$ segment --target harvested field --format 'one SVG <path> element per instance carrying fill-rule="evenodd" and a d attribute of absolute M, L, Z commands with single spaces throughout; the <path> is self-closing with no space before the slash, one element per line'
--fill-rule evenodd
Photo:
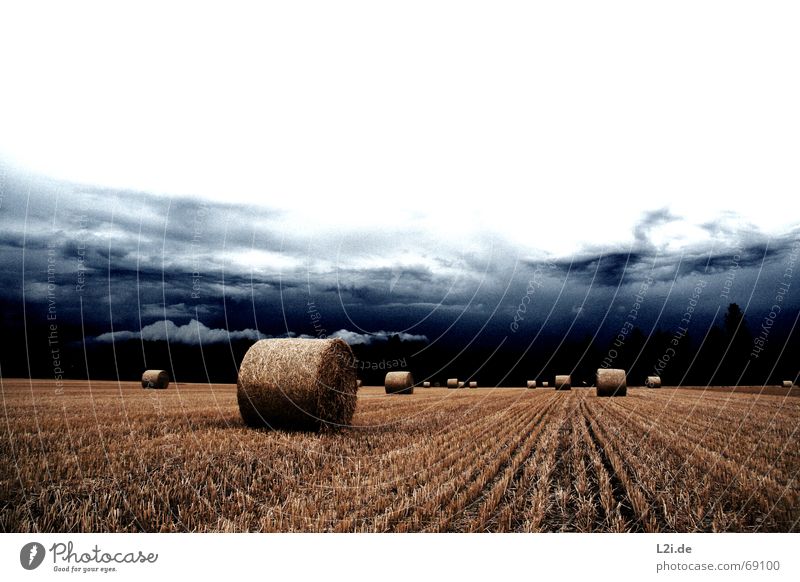
<path fill-rule="evenodd" d="M 420 532 L 591 532 L 800 531 L 800 446 L 800 399 L 791 396 L 664 388 L 660 390 L 629 389 L 627 398 L 598 398 L 589 390 L 554 391 L 516 389 L 452 390 L 433 388 L 400 398 L 385 395 L 383 386 L 361 388 L 352 428 L 318 433 L 273 432 L 245 427 L 238 411 L 235 385 L 171 384 L 169 391 L 142 390 L 139 382 L 65 382 L 62 392 L 52 382 L 2 379 L 3 427 L 0 473 L 0 530 L 59 532 L 309 531 Z"/>
<path fill-rule="evenodd" d="M 795 386 L 788 388 L 781 386 L 768 385 L 766 386 L 687 386 L 681 387 L 678 389 L 706 392 L 721 392 L 725 393 L 734 392 L 741 394 L 755 394 L 800 397 L 800 386 Z"/>

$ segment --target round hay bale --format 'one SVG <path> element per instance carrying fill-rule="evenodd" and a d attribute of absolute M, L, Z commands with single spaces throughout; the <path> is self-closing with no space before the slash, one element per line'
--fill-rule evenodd
<path fill-rule="evenodd" d="M 412 374 L 407 371 L 397 371 L 387 373 L 385 379 L 385 390 L 387 394 L 413 394 L 414 382 Z"/>
<path fill-rule="evenodd" d="M 571 390 L 571 379 L 570 375 L 557 375 L 555 378 L 555 390 Z"/>
<path fill-rule="evenodd" d="M 459 381 L 458 384 L 458 388 L 464 388 L 465 386 L 465 382 L 463 381 Z"/>
<path fill-rule="evenodd" d="M 458 388 L 459 386 L 459 382 L 457 378 L 451 378 L 447 380 L 447 388 Z"/>
<path fill-rule="evenodd" d="M 424 388 L 429 388 L 431 387 L 431 383 L 429 381 L 426 381 L 422 383 Z"/>
<path fill-rule="evenodd" d="M 146 370 L 142 375 L 141 379 L 142 387 L 148 389 L 165 389 L 169 386 L 170 378 L 168 372 L 164 370 Z"/>
<path fill-rule="evenodd" d="M 625 370 L 619 369 L 601 369 L 597 369 L 596 388 L 596 393 L 598 397 L 622 396 L 626 396 L 627 390 L 626 374 Z"/>
<path fill-rule="evenodd" d="M 784 381 L 783 380 L 782 385 L 784 388 L 792 388 L 793 386 L 793 382 L 791 381 Z"/>
<path fill-rule="evenodd" d="M 240 367 L 237 382 L 237 398 L 241 415 L 248 426 L 301 430 L 318 430 L 322 428 L 350 424 L 356 405 L 357 382 L 353 351 L 342 339 L 309 339 L 289 338 L 261 340 L 252 345 L 245 355 Z"/>
<path fill-rule="evenodd" d="M 549 382 L 545 381 L 543 382 L 542 383 L 542 387 L 549 387 Z"/>
<path fill-rule="evenodd" d="M 434 385 L 434 387 L 438 388 L 440 387 L 440 383 L 439 382 L 435 382 Z"/>
<path fill-rule="evenodd" d="M 469 384 L 469 388 L 476 388 L 478 387 L 478 383 L 475 381 L 470 381 Z"/>
<path fill-rule="evenodd" d="M 527 388 L 531 389 L 535 389 L 536 387 L 536 381 L 532 380 L 528 380 L 527 383 Z"/>
<path fill-rule="evenodd" d="M 660 376 L 648 376 L 645 383 L 648 388 L 661 388 L 662 384 Z"/>

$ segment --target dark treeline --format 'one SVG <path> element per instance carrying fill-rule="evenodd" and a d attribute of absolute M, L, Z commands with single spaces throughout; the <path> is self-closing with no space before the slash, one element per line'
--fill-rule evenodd
<path fill-rule="evenodd" d="M 415 358 L 413 369 L 437 382 L 449 376 L 467 380 L 473 376 L 484 385 L 494 385 L 499 382 L 503 385 L 520 386 L 527 380 L 552 381 L 556 374 L 572 373 L 573 386 L 592 385 L 598 367 L 626 369 L 629 385 L 643 385 L 647 376 L 659 375 L 665 385 L 761 385 L 778 384 L 783 380 L 797 381 L 800 364 L 796 356 L 800 351 L 800 334 L 797 329 L 771 331 L 765 344 L 758 341 L 759 335 L 750 329 L 738 305 L 730 304 L 722 326 L 713 326 L 701 337 L 688 332 L 655 330 L 650 336 L 635 326 L 621 341 L 617 338 L 601 343 L 592 340 L 592 336 L 566 341 L 558 348 L 553 344 L 544 349 L 538 347 L 523 355 L 523 350 L 506 349 L 493 353 L 493 348 L 471 350 L 442 370 L 438 368 L 446 354 L 424 354 Z M 795 321 L 797 316 L 797 312 L 784 314 L 787 320 Z"/>
<path fill-rule="evenodd" d="M 448 377 L 478 381 L 481 386 L 523 386 L 526 380 L 551 381 L 556 374 L 572 373 L 574 386 L 591 385 L 598 367 L 624 368 L 630 385 L 642 385 L 647 375 L 660 375 L 665 385 L 762 385 L 797 379 L 799 369 L 800 333 L 792 326 L 771 330 L 766 342 L 758 343 L 762 329 L 746 322 L 738 306 L 731 303 L 722 322 L 703 335 L 657 330 L 648 335 L 634 326 L 624 338 L 601 342 L 593 341 L 591 335 L 575 338 L 545 337 L 528 350 L 518 345 L 490 345 L 479 342 L 462 351 L 447 344 L 430 346 L 420 342 L 402 342 L 396 337 L 366 345 L 353 345 L 359 377 L 368 385 L 382 385 L 386 371 L 411 369 L 418 383 L 426 380 L 443 385 Z M 6 341 L 0 355 L 0 373 L 5 377 L 54 378 L 60 369 L 63 379 L 104 379 L 137 380 L 145 368 L 167 369 L 177 381 L 235 383 L 239 364 L 252 342 L 247 340 L 198 346 L 158 341 L 127 340 L 114 343 L 84 342 L 78 328 L 59 329 L 58 344 L 51 345 L 45 323 L 12 326 L 6 321 Z M 784 322 L 795 322 L 797 312 L 781 314 Z"/>

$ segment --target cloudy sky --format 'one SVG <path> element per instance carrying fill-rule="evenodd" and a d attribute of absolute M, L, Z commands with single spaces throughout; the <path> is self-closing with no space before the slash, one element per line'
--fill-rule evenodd
<path fill-rule="evenodd" d="M 615 333 L 648 281 L 639 323 L 646 330 L 675 328 L 699 278 L 708 283 L 697 317 L 707 325 L 730 300 L 742 305 L 754 328 L 769 308 L 800 241 L 800 108 L 800 78 L 796 74 L 798 8 L 783 2 L 755 12 L 745 4 L 678 2 L 646 8 L 641 3 L 411 2 L 386 7 L 372 2 L 310 2 L 259 8 L 133 3 L 126 8 L 99 3 L 4 8 L 0 24 L 0 191 L 0 281 L 5 322 L 40 316 L 48 298 L 48 259 L 53 264 L 61 321 L 80 326 L 93 342 L 124 338 L 221 341 L 284 334 L 336 334 L 355 343 L 381 341 L 396 331 L 409 340 L 464 348 L 473 342 L 536 341 L 540 334 Z M 800 302 L 800 285 L 796 280 L 786 299 L 795 310 Z"/>

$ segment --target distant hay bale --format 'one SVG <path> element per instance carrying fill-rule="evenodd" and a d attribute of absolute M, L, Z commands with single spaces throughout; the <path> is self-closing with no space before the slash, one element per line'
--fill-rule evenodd
<path fill-rule="evenodd" d="M 141 382 L 143 388 L 156 389 L 165 389 L 168 387 L 170 380 L 169 374 L 164 370 L 146 370 L 142 375 Z"/>
<path fill-rule="evenodd" d="M 457 378 L 451 378 L 447 380 L 447 388 L 453 389 L 454 388 L 458 388 L 459 386 L 459 382 Z"/>
<path fill-rule="evenodd" d="M 545 381 L 543 382 L 542 383 L 542 387 L 549 387 L 549 382 Z"/>
<path fill-rule="evenodd" d="M 311 339 L 285 338 L 260 340 L 250 347 L 241 364 L 237 382 L 237 398 L 241 415 L 248 426 L 303 430 L 311 430 L 350 424 L 356 405 L 357 381 L 354 363 L 355 359 L 351 348 L 342 339 Z"/>
<path fill-rule="evenodd" d="M 555 378 L 555 390 L 571 390 L 571 379 L 570 375 L 557 375 Z"/>
<path fill-rule="evenodd" d="M 361 388 L 362 386 L 362 380 L 360 379 L 358 379 L 356 383 L 357 388 Z"/>
<path fill-rule="evenodd" d="M 440 383 L 439 382 L 435 382 L 434 385 L 434 387 L 438 388 L 440 387 Z"/>
<path fill-rule="evenodd" d="M 387 372 L 385 379 L 385 390 L 387 394 L 413 394 L 414 382 L 412 374 L 407 371 L 395 371 L 393 372 Z"/>
<path fill-rule="evenodd" d="M 470 381 L 469 384 L 469 388 L 476 388 L 478 387 L 478 383 L 475 381 Z"/>
<path fill-rule="evenodd" d="M 784 381 L 783 380 L 782 385 L 784 388 L 792 388 L 793 386 L 793 382 L 791 381 Z"/>
<path fill-rule="evenodd" d="M 596 394 L 601 397 L 620 396 L 626 396 L 627 390 L 626 374 L 625 370 L 619 369 L 601 369 L 597 369 L 596 388 Z"/>
<path fill-rule="evenodd" d="M 465 382 L 461 381 L 459 381 L 458 384 L 458 388 L 464 388 L 465 386 Z"/>
<path fill-rule="evenodd" d="M 531 389 L 535 389 L 537 384 L 536 385 L 536 381 L 532 380 L 528 380 L 527 383 L 527 388 Z"/>
<path fill-rule="evenodd" d="M 662 382 L 660 376 L 648 376 L 645 383 L 648 388 L 661 388 Z"/>
<path fill-rule="evenodd" d="M 424 388 L 429 388 L 431 387 L 431 383 L 429 381 L 426 381 L 422 383 Z"/>

